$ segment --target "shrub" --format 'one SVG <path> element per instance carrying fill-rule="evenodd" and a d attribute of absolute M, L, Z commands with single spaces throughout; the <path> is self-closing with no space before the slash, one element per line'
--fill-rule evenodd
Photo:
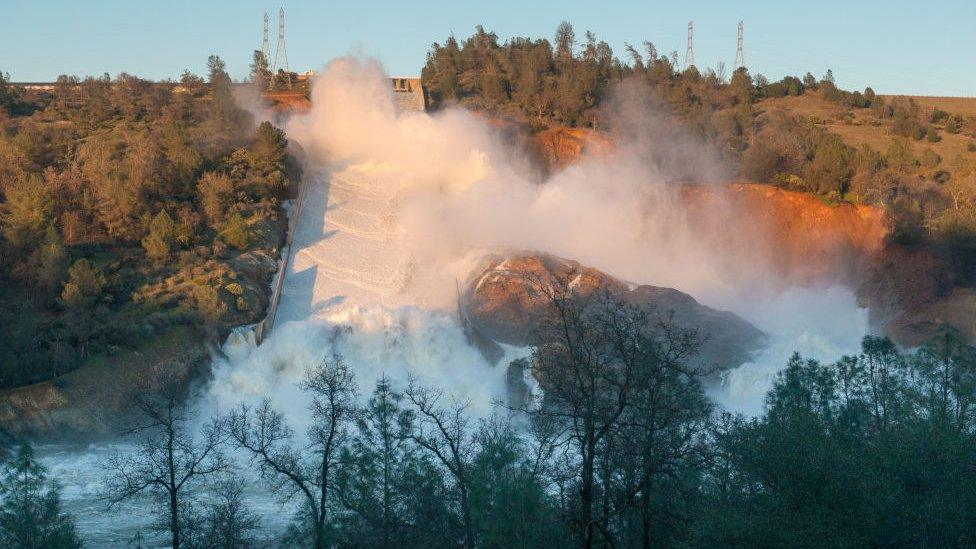
<path fill-rule="evenodd" d="M 88 308 L 94 305 L 106 285 L 106 279 L 101 270 L 91 264 L 88 260 L 83 258 L 75 261 L 68 272 L 69 280 L 65 284 L 62 291 L 62 301 L 67 308 L 74 309 Z"/>
<path fill-rule="evenodd" d="M 204 284 L 194 286 L 192 297 L 193 296 L 197 310 L 206 323 L 216 323 L 227 311 L 227 305 L 220 298 L 216 288 Z"/>
<path fill-rule="evenodd" d="M 930 148 L 927 148 L 923 150 L 921 161 L 922 165 L 926 168 L 933 168 L 937 166 L 941 161 L 941 157 Z"/>
<path fill-rule="evenodd" d="M 246 250 L 249 244 L 250 236 L 250 232 L 247 223 L 239 214 L 235 213 L 228 217 L 220 234 L 220 238 L 228 245 L 241 251 Z"/>
<path fill-rule="evenodd" d="M 920 242 L 924 236 L 924 217 L 919 203 L 910 197 L 902 195 L 896 198 L 885 211 L 885 222 L 889 229 L 889 234 L 892 241 L 901 244 L 914 244 Z"/>
<path fill-rule="evenodd" d="M 142 245 L 146 252 L 147 256 L 151 259 L 158 261 L 163 261 L 170 258 L 177 244 L 177 228 L 175 223 L 165 210 L 161 210 L 152 220 L 149 227 L 149 234 L 142 241 Z"/>

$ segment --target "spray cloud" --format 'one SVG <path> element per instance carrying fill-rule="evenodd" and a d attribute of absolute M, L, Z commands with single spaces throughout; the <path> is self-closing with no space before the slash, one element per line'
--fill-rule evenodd
<path fill-rule="evenodd" d="M 718 180 L 721 170 L 712 153 L 647 104 L 633 86 L 624 86 L 611 103 L 606 117 L 616 132 L 616 149 L 609 155 L 583 159 L 541 184 L 500 132 L 474 113 L 452 107 L 434 115 L 397 111 L 389 84 L 378 61 L 349 57 L 330 62 L 313 84 L 311 112 L 294 117 L 285 125 L 288 135 L 302 144 L 318 174 L 303 209 L 296 237 L 296 253 L 287 275 L 281 310 L 292 322 L 281 324 L 263 346 L 219 368 L 214 388 L 226 401 L 241 392 L 274 393 L 335 343 L 360 373 L 361 386 L 368 391 L 379 374 L 405 379 L 407 372 L 483 403 L 503 396 L 503 376 L 484 362 L 466 343 L 452 315 L 457 287 L 484 253 L 507 249 L 544 251 L 576 260 L 630 282 L 672 287 L 689 293 L 707 305 L 734 311 L 775 337 L 777 342 L 753 364 L 730 376 L 729 389 L 735 397 L 718 397 L 741 409 L 752 409 L 794 346 L 807 341 L 805 350 L 815 358 L 831 359 L 855 349 L 815 315 L 806 315 L 812 302 L 830 304 L 829 325 L 840 316 L 856 335 L 864 332 L 864 321 L 849 290 L 796 289 L 775 267 L 776 257 L 768 236 L 722 199 L 722 186 L 708 187 L 711 198 L 693 209 L 674 179 Z M 806 317 L 810 322 L 782 323 L 784 317 Z"/>

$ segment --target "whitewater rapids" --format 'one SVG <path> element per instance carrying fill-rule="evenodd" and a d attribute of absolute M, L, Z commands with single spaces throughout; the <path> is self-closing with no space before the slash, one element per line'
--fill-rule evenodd
<path fill-rule="evenodd" d="M 274 329 L 258 347 L 246 338 L 234 338 L 214 361 L 213 378 L 199 400 L 205 415 L 225 412 L 242 403 L 268 398 L 283 412 L 296 432 L 303 432 L 309 420 L 307 396 L 296 387 L 308 369 L 333 350 L 340 352 L 355 371 L 360 391 L 367 395 L 382 375 L 403 387 L 409 376 L 469 401 L 472 414 L 486 417 L 506 395 L 504 364 L 531 351 L 509 347 L 500 366 L 492 366 L 467 342 L 456 315 L 457 292 L 482 254 L 502 249 L 538 250 L 577 260 L 628 282 L 672 287 L 695 296 L 702 304 L 736 313 L 770 335 L 770 344 L 748 363 L 726 373 L 710 393 L 723 408 L 748 414 L 760 413 L 766 391 L 793 352 L 828 362 L 856 352 L 868 329 L 866 312 L 858 307 L 853 291 L 843 287 L 794 287 L 749 263 L 745 248 L 718 247 L 690 228 L 666 183 L 668 175 L 647 162 L 638 146 L 605 160 L 586 160 L 555 175 L 542 186 L 525 175 L 502 140 L 479 117 L 454 109 L 435 115 L 397 112 L 389 83 L 377 62 L 345 58 L 329 64 L 312 87 L 312 112 L 293 119 L 285 129 L 311 156 L 306 196 L 298 218 Z M 77 516 L 80 530 L 93 547 L 123 546 L 137 529 L 147 533 L 149 499 L 136 500 L 108 513 L 96 499 L 103 486 L 96 465 L 119 446 L 96 446 L 80 451 L 54 447 L 41 448 L 42 459 L 63 482 L 66 507 Z M 269 495 L 247 467 L 242 467 L 252 508 L 263 517 L 266 534 L 279 531 L 291 509 Z M 762 239 L 743 238 L 743 246 Z"/>

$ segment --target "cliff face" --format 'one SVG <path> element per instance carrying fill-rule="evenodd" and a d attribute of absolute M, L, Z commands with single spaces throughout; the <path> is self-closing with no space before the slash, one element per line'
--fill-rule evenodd
<path fill-rule="evenodd" d="M 677 290 L 646 285 L 631 288 L 622 282 L 599 271 L 572 261 L 545 254 L 522 252 L 506 257 L 491 257 L 484 268 L 470 281 L 462 298 L 462 317 L 473 340 L 484 350 L 486 341 L 520 346 L 545 344 L 546 317 L 551 312 L 549 298 L 539 289 L 547 287 L 567 288 L 575 298 L 585 302 L 599 292 L 607 292 L 612 298 L 642 310 L 648 317 L 647 325 L 653 334 L 660 335 L 659 324 L 664 322 L 684 330 L 695 330 L 703 340 L 699 356 L 694 360 L 706 370 L 734 368 L 746 360 L 750 353 L 761 346 L 765 338 L 763 333 L 736 315 L 701 305 L 692 297 Z"/>
<path fill-rule="evenodd" d="M 578 160 L 586 154 L 604 155 L 609 153 L 613 148 L 611 139 L 605 134 L 585 128 L 554 127 L 541 131 L 533 136 L 533 142 L 537 150 L 542 166 L 547 173 L 551 173 L 567 166 Z"/>
<path fill-rule="evenodd" d="M 882 249 L 886 232 L 883 222 L 883 212 L 877 207 L 846 204 L 832 206 L 809 194 L 786 191 L 772 186 L 743 183 L 700 185 L 689 184 L 681 186 L 681 196 L 688 213 L 688 222 L 717 249 L 735 247 L 737 262 L 746 258 L 754 265 L 759 264 L 768 272 L 774 272 L 790 283 L 803 285 L 842 284 L 856 286 L 863 277 L 872 256 Z"/>

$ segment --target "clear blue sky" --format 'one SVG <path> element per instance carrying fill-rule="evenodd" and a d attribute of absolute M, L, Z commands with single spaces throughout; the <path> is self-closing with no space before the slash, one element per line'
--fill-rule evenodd
<path fill-rule="evenodd" d="M 453 32 L 458 38 L 467 37 L 478 23 L 505 39 L 512 36 L 550 37 L 561 19 L 572 22 L 580 39 L 587 28 L 609 42 L 618 56 L 623 56 L 623 44 L 652 40 L 661 52 L 677 50 L 683 60 L 687 20 L 695 20 L 695 57 L 699 67 L 713 67 L 720 61 L 733 65 L 738 19 L 745 20 L 745 57 L 750 71 L 775 79 L 808 71 L 819 77 L 831 67 L 840 86 L 853 89 L 871 85 L 880 93 L 976 96 L 976 0 L 782 0 L 775 2 L 753 0 L 647 1 L 557 1 L 497 0 L 476 3 L 436 0 L 422 2 L 213 0 L 153 2 L 141 0 L 1 0 L 0 67 L 16 81 L 52 80 L 61 73 L 80 75 L 127 72 L 152 79 L 177 78 L 185 68 L 203 74 L 207 56 L 213 52 L 224 58 L 234 79 L 245 77 L 251 52 L 261 46 L 262 13 L 270 12 L 272 56 L 277 38 L 277 8 L 282 5 L 286 11 L 288 57 L 292 70 L 317 69 L 330 58 L 353 51 L 378 56 L 392 74 L 418 75 L 428 46 Z"/>

